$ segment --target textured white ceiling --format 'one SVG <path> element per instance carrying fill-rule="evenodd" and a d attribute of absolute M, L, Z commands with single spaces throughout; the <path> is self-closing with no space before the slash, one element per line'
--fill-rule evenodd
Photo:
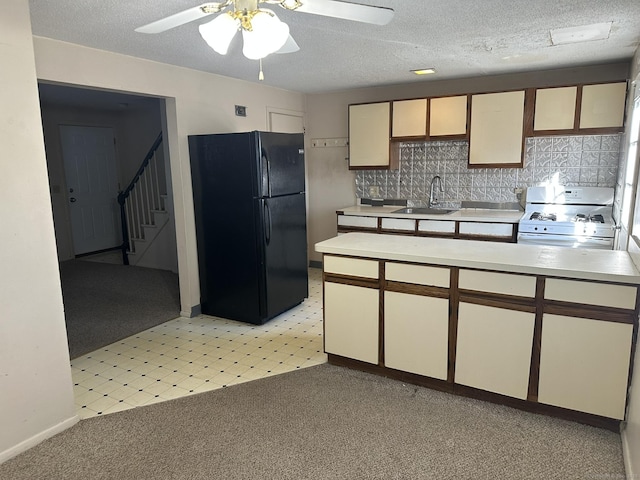
<path fill-rule="evenodd" d="M 413 75 L 409 71 L 416 68 L 435 67 L 439 73 L 428 78 L 435 80 L 527 71 L 629 60 L 637 50 L 640 37 L 640 0 L 350 0 L 355 2 L 395 9 L 394 19 L 387 26 L 377 26 L 297 12 L 289 12 L 275 6 L 278 16 L 290 26 L 291 34 L 301 48 L 297 53 L 269 55 L 263 62 L 265 84 L 306 93 L 316 93 L 360 87 L 422 82 L 427 78 Z M 213 17 L 181 26 L 160 34 L 151 35 L 133 32 L 137 27 L 199 4 L 205 0 L 30 0 L 33 34 L 59 40 L 250 81 L 257 82 L 258 62 L 245 59 L 241 52 L 241 37 L 237 34 L 226 57 L 219 55 L 209 48 L 199 35 L 197 26 Z M 609 39 L 578 44 L 552 46 L 548 30 L 604 22 L 613 22 Z"/>

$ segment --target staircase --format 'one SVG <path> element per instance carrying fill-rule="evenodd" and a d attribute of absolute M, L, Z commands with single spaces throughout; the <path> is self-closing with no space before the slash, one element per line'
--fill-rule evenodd
<path fill-rule="evenodd" d="M 166 208 L 167 199 L 166 190 L 166 180 L 161 148 L 162 142 L 162 133 L 160 133 L 150 149 L 138 170 L 129 184 L 118 196 L 118 202 L 120 206 L 123 238 L 122 247 L 122 257 L 124 265 L 138 265 L 151 246 L 161 234 L 169 221 L 169 214 Z"/>

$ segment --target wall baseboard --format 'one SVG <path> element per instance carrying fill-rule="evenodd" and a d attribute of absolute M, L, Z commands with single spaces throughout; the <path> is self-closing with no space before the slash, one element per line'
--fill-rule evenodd
<path fill-rule="evenodd" d="M 24 452 L 40 443 L 69 428 L 76 424 L 80 419 L 76 414 L 74 416 L 58 424 L 35 435 L 12 447 L 0 453 L 0 464 Z"/>
<path fill-rule="evenodd" d="M 628 441 L 628 437 L 626 429 L 623 429 L 621 433 L 622 447 L 623 458 L 626 476 L 629 479 L 638 478 L 633 470 L 633 465 L 634 463 L 632 458 L 634 454 L 629 445 Z M 635 452 L 636 456 L 638 455 L 638 452 Z M 638 459 L 636 459 L 637 464 Z"/>

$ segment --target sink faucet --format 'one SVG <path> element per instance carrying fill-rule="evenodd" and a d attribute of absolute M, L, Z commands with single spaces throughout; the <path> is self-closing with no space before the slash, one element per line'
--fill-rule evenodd
<path fill-rule="evenodd" d="M 436 174 L 433 178 L 431 182 L 428 206 L 429 207 L 435 206 L 439 204 L 438 193 L 445 193 L 442 184 L 442 180 L 440 176 Z M 437 185 L 438 192 L 436 190 L 436 183 Z"/>

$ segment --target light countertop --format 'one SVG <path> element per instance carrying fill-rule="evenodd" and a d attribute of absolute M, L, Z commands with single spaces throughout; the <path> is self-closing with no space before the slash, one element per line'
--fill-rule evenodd
<path fill-rule="evenodd" d="M 472 268 L 508 272 L 635 284 L 640 284 L 640 274 L 627 251 L 598 250 L 594 249 L 576 249 L 563 247 L 528 245 L 479 241 L 409 236 L 383 235 L 364 233 L 348 233 L 315 244 L 316 251 L 323 253 L 430 264 Z"/>
<path fill-rule="evenodd" d="M 509 223 L 518 223 L 524 212 L 519 210 L 504 210 L 471 208 L 462 208 L 451 213 L 445 214 L 415 214 L 393 213 L 394 211 L 404 208 L 400 206 L 383 206 L 355 205 L 338 210 L 346 215 L 403 218 L 419 219 L 442 220 L 467 221 Z"/>

